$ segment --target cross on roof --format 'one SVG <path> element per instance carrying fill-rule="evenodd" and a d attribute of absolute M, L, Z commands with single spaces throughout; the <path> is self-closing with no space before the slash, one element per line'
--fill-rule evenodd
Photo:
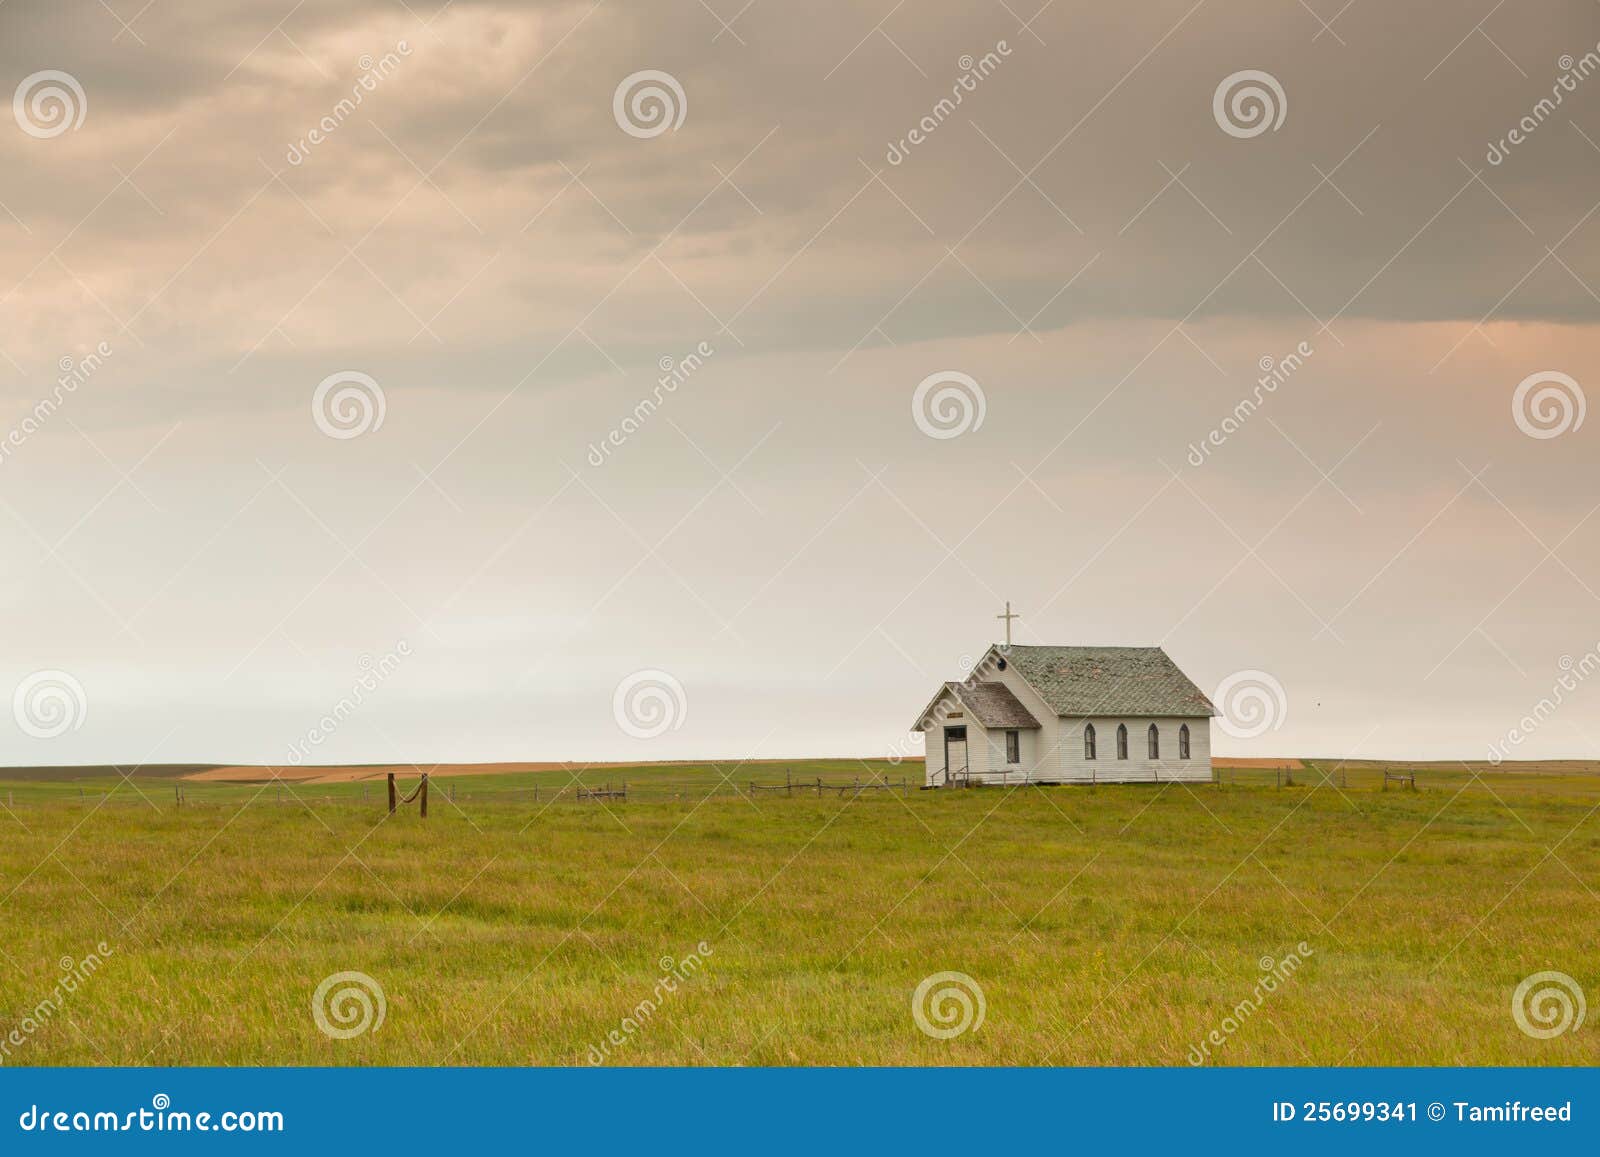
<path fill-rule="evenodd" d="M 1012 612 L 1008 599 L 1005 604 L 1005 612 L 994 617 L 1005 621 L 1005 643 L 1007 647 L 1011 647 L 1011 626 L 1012 620 L 1020 617 L 1020 614 Z"/>

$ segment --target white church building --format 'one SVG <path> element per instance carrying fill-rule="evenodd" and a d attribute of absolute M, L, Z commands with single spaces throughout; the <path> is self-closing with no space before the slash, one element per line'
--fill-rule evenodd
<path fill-rule="evenodd" d="M 989 649 L 963 681 L 945 683 L 919 715 L 913 729 L 926 733 L 926 787 L 971 784 L 1211 781 L 1210 722 L 1215 711 L 1211 702 L 1160 647 L 1027 646 L 997 644 Z"/>

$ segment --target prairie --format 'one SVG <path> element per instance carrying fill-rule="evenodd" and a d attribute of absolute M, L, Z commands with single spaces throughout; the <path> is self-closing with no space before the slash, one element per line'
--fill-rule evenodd
<path fill-rule="evenodd" d="M 1600 1026 L 1592 1021 L 1546 1040 L 1527 1035 L 1512 1014 L 1512 991 L 1530 974 L 1555 970 L 1600 993 L 1600 767 L 1571 763 L 1499 768 L 1417 764 L 1417 791 L 1384 784 L 1384 764 L 1305 759 L 1285 787 L 1272 767 L 1226 768 L 1221 784 L 885 792 L 749 791 L 750 782 L 920 780 L 921 765 L 853 760 L 634 766 L 455 775 L 434 783 L 426 822 L 413 804 L 387 815 L 380 769 L 303 785 L 98 773 L 0 782 L 0 1061 L 6 1064 L 982 1064 L 1600 1064 Z M 326 977 L 362 972 L 382 994 L 383 1022 L 345 1039 L 319 1029 L 312 998 Z M 951 971 L 983 1021 L 947 1040 L 921 1031 L 911 1005 L 919 983 Z M 627 782 L 627 799 L 576 800 L 570 786 Z"/>

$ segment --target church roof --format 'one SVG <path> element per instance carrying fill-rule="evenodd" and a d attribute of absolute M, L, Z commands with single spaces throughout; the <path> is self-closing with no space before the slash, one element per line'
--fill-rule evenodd
<path fill-rule="evenodd" d="M 999 651 L 1057 715 L 1078 717 L 1110 715 L 1208 717 L 1216 713 L 1212 703 L 1160 647 L 1013 646 Z"/>
<path fill-rule="evenodd" d="M 965 683 L 949 682 L 945 685 L 984 728 L 1035 729 L 1041 725 L 1004 683 L 992 682 Z"/>

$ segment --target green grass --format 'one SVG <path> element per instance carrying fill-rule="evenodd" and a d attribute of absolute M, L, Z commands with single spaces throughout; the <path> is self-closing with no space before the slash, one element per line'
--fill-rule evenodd
<path fill-rule="evenodd" d="M 63 956 L 79 961 L 102 941 L 114 950 L 99 969 L 2 1060 L 7 1064 L 578 1064 L 655 989 L 666 956 L 680 961 L 705 941 L 705 963 L 612 1053 L 617 1064 L 1177 1064 L 1252 993 L 1267 958 L 1309 945 L 1303 965 L 1210 1053 L 1219 1064 L 1600 1064 L 1600 1016 L 1550 1041 L 1528 1038 L 1511 1019 L 1511 990 L 1529 973 L 1560 969 L 1600 998 L 1600 775 L 1563 768 L 1469 776 L 1460 766 L 1423 769 L 1417 791 L 1383 790 L 1376 764 L 1348 769 L 1347 787 L 1273 787 L 1272 772 L 1229 773 L 1227 785 L 1014 789 L 743 797 L 730 784 L 782 781 L 784 765 L 704 765 L 589 771 L 584 781 L 630 785 L 626 804 L 547 802 L 569 773 L 452 778 L 424 824 L 412 808 L 386 820 L 377 787 L 342 784 L 279 789 L 192 783 L 179 810 L 172 781 L 109 777 L 0 784 L 0 1038 L 55 989 Z M 388 1001 L 382 1028 L 344 1041 L 324 1036 L 311 1017 L 312 993 L 325 976 L 353 969 L 376 978 Z M 946 969 L 971 975 L 987 1001 L 983 1026 L 949 1041 L 924 1036 L 911 1017 L 911 994 L 923 977 Z M 919 779 L 920 766 L 796 761 L 793 776 L 842 782 L 873 771 Z M 1321 782 L 1333 765 L 1312 765 L 1296 781 Z"/>

